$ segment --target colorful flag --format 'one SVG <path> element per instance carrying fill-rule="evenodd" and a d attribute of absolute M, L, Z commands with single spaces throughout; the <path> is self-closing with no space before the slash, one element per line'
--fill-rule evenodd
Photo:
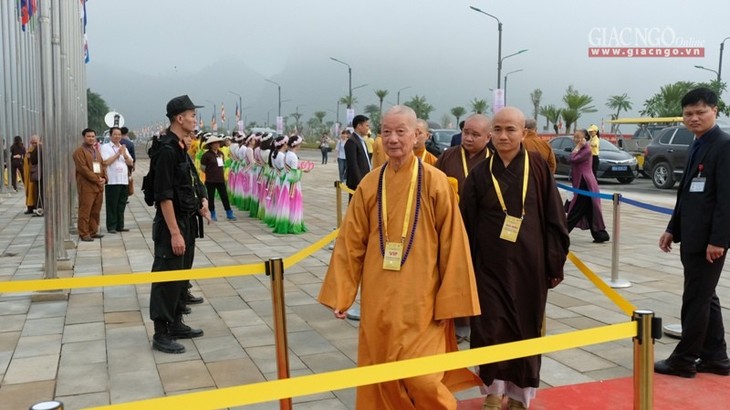
<path fill-rule="evenodd" d="M 211 120 L 211 130 L 216 131 L 217 131 L 216 114 L 216 108 L 214 104 Z"/>
<path fill-rule="evenodd" d="M 22 31 L 26 31 L 27 26 L 31 23 L 33 17 L 36 13 L 37 7 L 36 0 L 20 0 L 18 6 L 18 15 L 21 25 Z"/>
<path fill-rule="evenodd" d="M 222 102 L 221 104 L 221 113 L 220 118 L 221 116 L 221 122 L 224 123 L 226 121 L 225 112 L 224 104 Z"/>
<path fill-rule="evenodd" d="M 240 108 L 237 101 L 236 106 L 235 114 L 236 122 L 238 123 L 240 121 L 241 117 L 240 112 Z"/>

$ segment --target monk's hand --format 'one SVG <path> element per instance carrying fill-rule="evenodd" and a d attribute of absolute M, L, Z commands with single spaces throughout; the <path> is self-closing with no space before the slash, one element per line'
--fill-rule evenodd
<path fill-rule="evenodd" d="M 549 278 L 548 286 L 550 290 L 554 288 L 563 281 L 563 278 L 559 278 L 555 277 L 556 278 Z"/>
<path fill-rule="evenodd" d="M 659 242 L 659 248 L 663 251 L 668 253 L 672 250 L 673 234 L 668 232 L 664 232 L 660 237 Z M 708 253 L 709 251 L 709 245 L 708 247 Z"/>
<path fill-rule="evenodd" d="M 340 319 L 346 319 L 346 311 L 344 312 L 337 309 L 334 309 L 333 311 L 335 318 Z"/>
<path fill-rule="evenodd" d="M 723 247 L 719 247 L 711 244 L 708 244 L 706 252 L 706 258 L 709 263 L 713 263 L 714 261 L 715 260 L 723 256 L 725 250 Z"/>

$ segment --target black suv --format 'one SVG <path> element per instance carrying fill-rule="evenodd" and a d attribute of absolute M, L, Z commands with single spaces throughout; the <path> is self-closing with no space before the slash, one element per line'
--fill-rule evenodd
<path fill-rule="evenodd" d="M 668 189 L 673 187 L 676 181 L 681 180 L 687 159 L 688 149 L 694 138 L 694 134 L 684 126 L 672 126 L 658 132 L 644 151 L 644 170 L 651 178 L 653 183 L 657 188 L 664 189 Z M 726 126 L 720 126 L 726 132 L 730 131 Z"/>

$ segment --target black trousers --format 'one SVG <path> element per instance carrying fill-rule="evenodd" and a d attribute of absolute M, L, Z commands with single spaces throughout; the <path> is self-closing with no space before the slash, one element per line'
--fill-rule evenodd
<path fill-rule="evenodd" d="M 609 235 L 605 230 L 595 231 L 593 228 L 593 205 L 592 198 L 584 195 L 575 194 L 578 195 L 573 206 L 567 216 L 568 231 L 571 232 L 582 218 L 585 217 L 589 222 L 591 234 L 595 241 L 605 241 L 609 240 Z M 589 190 L 585 181 L 582 181 L 580 185 L 580 189 L 587 191 Z"/>
<path fill-rule="evenodd" d="M 17 190 L 17 178 L 19 172 L 20 177 L 24 184 L 25 185 L 23 170 L 23 166 L 22 162 L 11 161 L 11 172 L 10 174 L 12 186 L 14 190 Z"/>
<path fill-rule="evenodd" d="M 171 235 L 160 210 L 159 209 L 153 222 L 154 259 L 151 271 L 188 270 L 192 268 L 195 250 L 195 239 L 197 235 L 197 220 L 194 215 L 177 220 L 180 231 L 185 241 L 186 249 L 184 254 L 179 256 L 172 254 Z M 188 289 L 189 280 L 182 280 L 168 282 L 152 283 L 150 298 L 150 319 L 154 321 L 161 321 L 169 323 L 174 322 L 175 318 L 181 316 L 186 306 L 186 296 Z"/>
<path fill-rule="evenodd" d="M 224 208 L 227 211 L 231 210 L 226 185 L 225 183 L 220 183 L 206 182 L 205 185 L 207 190 L 208 200 L 208 207 L 211 212 L 215 212 L 215 193 L 217 190 L 218 193 Z"/>
<path fill-rule="evenodd" d="M 680 249 L 681 260 L 684 268 L 684 288 L 681 312 L 682 336 L 680 341 L 670 356 L 670 361 L 677 361 L 684 364 L 693 362 L 698 358 L 705 360 L 721 360 L 727 358 L 726 343 L 724 337 L 724 329 L 720 303 L 716 293 L 716 287 L 723 269 L 725 255 L 711 263 L 707 263 L 705 252 L 686 252 Z"/>
<path fill-rule="evenodd" d="M 105 188 L 106 210 L 106 227 L 108 231 L 123 229 L 125 226 L 124 219 L 124 215 L 126 208 L 126 203 L 128 199 L 128 185 L 119 185 L 106 185 Z"/>
<path fill-rule="evenodd" d="M 595 177 L 598 178 L 597 173 L 599 166 L 600 161 L 599 160 L 599 156 L 592 156 L 592 170 Z"/>
<path fill-rule="evenodd" d="M 329 149 L 325 147 L 326 148 L 320 148 L 322 156 L 322 164 L 327 164 L 328 162 L 328 155 Z"/>

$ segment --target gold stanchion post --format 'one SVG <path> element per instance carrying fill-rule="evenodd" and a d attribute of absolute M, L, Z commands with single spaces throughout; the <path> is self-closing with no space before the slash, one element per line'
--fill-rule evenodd
<path fill-rule="evenodd" d="M 337 228 L 341 227 L 342 221 L 342 190 L 340 185 L 340 181 L 336 181 L 335 180 L 334 185 L 336 189 L 336 201 L 337 223 Z"/>
<path fill-rule="evenodd" d="M 654 364 L 654 339 L 661 337 L 661 318 L 654 318 L 654 312 L 649 310 L 635 310 L 631 319 L 637 322 L 637 336 L 633 338 L 634 346 L 634 363 L 633 376 L 634 410 L 653 410 L 653 386 Z"/>
<path fill-rule="evenodd" d="M 275 329 L 275 339 L 277 366 L 278 379 L 287 379 L 290 377 L 289 368 L 288 347 L 286 325 L 284 293 L 283 276 L 284 270 L 283 259 L 279 258 L 270 259 L 265 263 L 266 271 L 266 275 L 271 276 L 272 284 L 271 288 Z M 280 410 L 292 410 L 292 398 L 280 399 Z"/>

